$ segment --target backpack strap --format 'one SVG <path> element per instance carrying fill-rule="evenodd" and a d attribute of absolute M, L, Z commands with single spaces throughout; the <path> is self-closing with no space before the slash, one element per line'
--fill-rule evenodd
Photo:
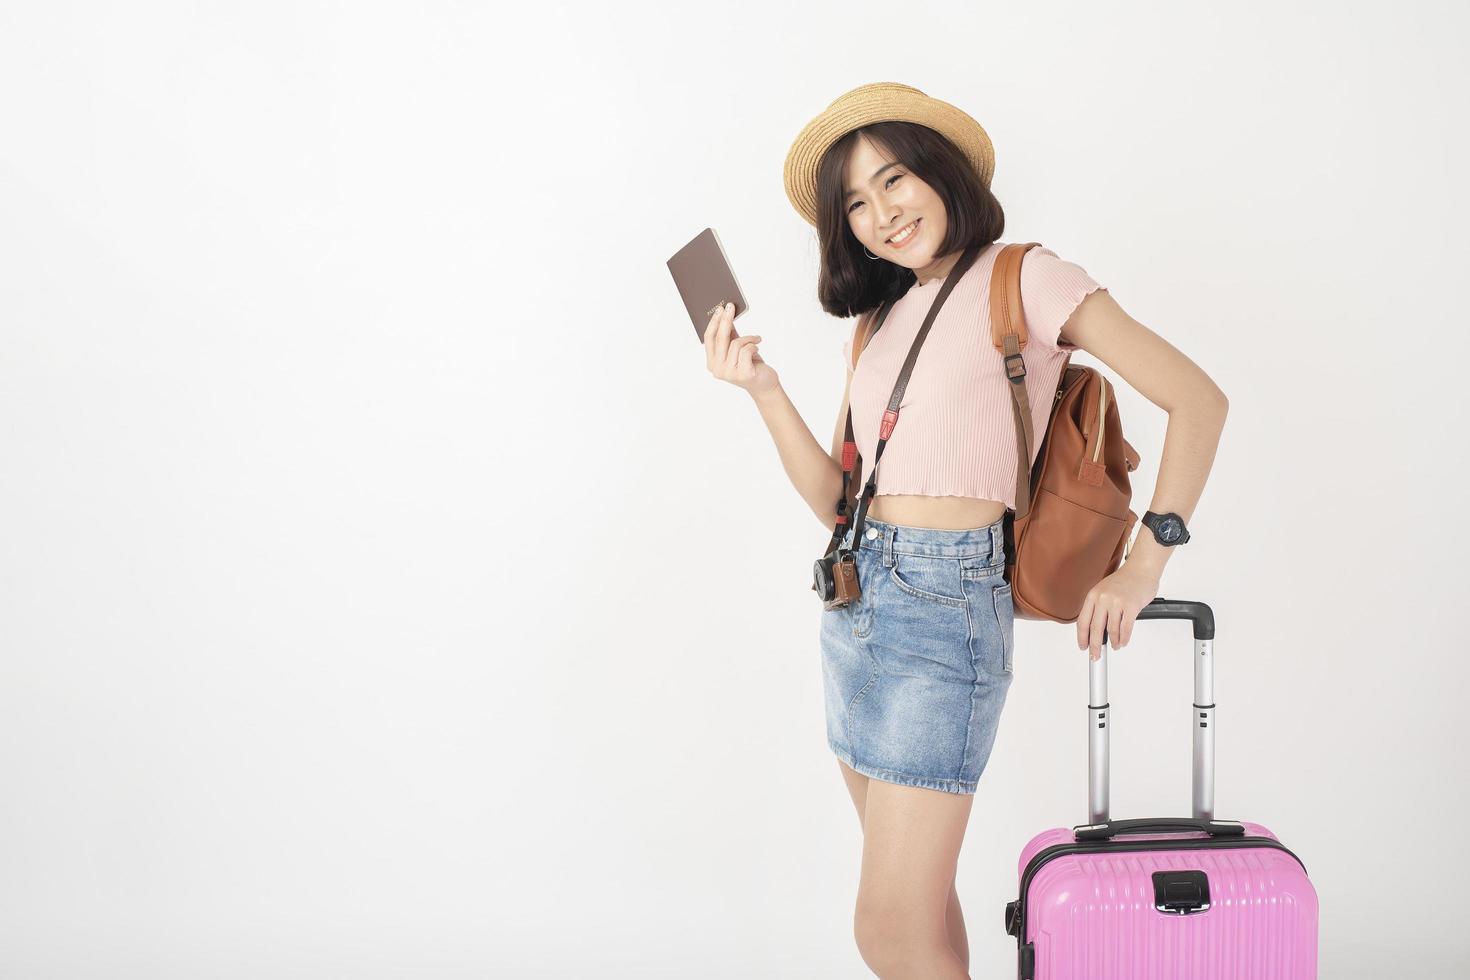
<path fill-rule="evenodd" d="M 1030 466 L 1034 437 L 1031 408 L 1026 388 L 1026 371 L 1021 352 L 1026 345 L 1028 334 L 1021 297 L 1020 280 L 1021 262 L 1026 252 L 1041 243 L 1010 243 L 1002 249 L 993 266 L 990 287 L 990 316 L 993 345 L 1005 358 L 1005 368 L 1011 391 L 1017 454 L 1014 519 L 1023 519 L 1029 512 L 1031 499 Z"/>
<path fill-rule="evenodd" d="M 1023 255 L 1033 247 L 1041 247 L 1039 242 L 1009 244 L 1002 249 L 993 266 L 990 298 L 992 341 L 997 350 L 1004 352 L 1005 338 L 1010 333 L 1017 334 L 1017 350 L 1024 350 L 1029 337 L 1021 296 L 1020 283 L 1020 268 Z M 994 287 L 999 283 L 999 291 Z"/>

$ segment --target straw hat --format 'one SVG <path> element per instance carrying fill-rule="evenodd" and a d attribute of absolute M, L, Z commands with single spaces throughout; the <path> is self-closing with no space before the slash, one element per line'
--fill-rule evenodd
<path fill-rule="evenodd" d="M 894 82 L 879 82 L 860 86 L 840 96 L 802 129 L 789 149 L 784 166 L 785 192 L 793 206 L 809 224 L 817 225 L 817 169 L 823 154 L 846 133 L 870 123 L 882 121 L 904 121 L 924 125 L 940 133 L 956 145 L 974 166 L 983 185 L 988 188 L 994 168 L 994 154 L 991 142 L 983 127 L 965 112 L 945 102 L 930 97 L 917 88 Z"/>

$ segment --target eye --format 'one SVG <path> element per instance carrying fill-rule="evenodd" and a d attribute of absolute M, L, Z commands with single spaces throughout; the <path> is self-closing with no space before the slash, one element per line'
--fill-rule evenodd
<path fill-rule="evenodd" d="M 884 186 L 886 190 L 893 180 L 897 180 L 904 175 L 901 173 L 895 173 L 886 180 Z M 854 208 L 862 203 L 860 200 L 849 207 L 849 214 L 853 208 Z"/>

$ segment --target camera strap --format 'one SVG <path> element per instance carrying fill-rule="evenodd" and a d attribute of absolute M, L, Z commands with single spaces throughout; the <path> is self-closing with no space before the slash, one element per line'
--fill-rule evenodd
<path fill-rule="evenodd" d="M 899 373 L 887 407 L 880 422 L 879 437 L 875 450 L 873 470 L 861 492 L 855 514 L 853 548 L 858 547 L 868 506 L 876 491 L 877 469 L 887 442 L 898 420 L 900 404 L 919 351 L 948 295 L 967 269 L 974 263 L 981 250 L 972 245 L 960 258 L 945 279 L 916 335 Z M 862 461 L 856 445 L 852 421 L 851 401 L 849 397 L 843 447 L 842 495 L 837 504 L 837 520 L 828 550 L 829 554 L 839 546 L 845 534 L 850 508 L 850 488 L 855 480 L 861 480 Z M 869 337 L 882 325 L 892 307 L 891 302 L 881 304 L 877 322 Z"/>

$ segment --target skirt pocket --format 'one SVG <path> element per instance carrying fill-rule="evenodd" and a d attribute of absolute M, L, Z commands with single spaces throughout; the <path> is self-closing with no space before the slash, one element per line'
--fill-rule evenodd
<path fill-rule="evenodd" d="M 889 570 L 890 579 L 900 590 L 913 597 L 938 604 L 962 608 L 966 605 L 959 562 L 955 559 L 903 554 L 894 554 L 894 563 Z"/>
<path fill-rule="evenodd" d="M 1014 628 L 1014 607 L 1011 584 L 1003 581 L 995 587 L 992 594 L 997 624 L 1000 630 L 1003 655 L 1003 674 L 1013 674 Z"/>
<path fill-rule="evenodd" d="M 977 673 L 1006 679 L 1013 675 L 1014 622 L 1014 607 L 1010 585 L 998 574 L 987 580 L 967 580 L 967 587 L 972 591 L 970 648 L 971 658 Z"/>

